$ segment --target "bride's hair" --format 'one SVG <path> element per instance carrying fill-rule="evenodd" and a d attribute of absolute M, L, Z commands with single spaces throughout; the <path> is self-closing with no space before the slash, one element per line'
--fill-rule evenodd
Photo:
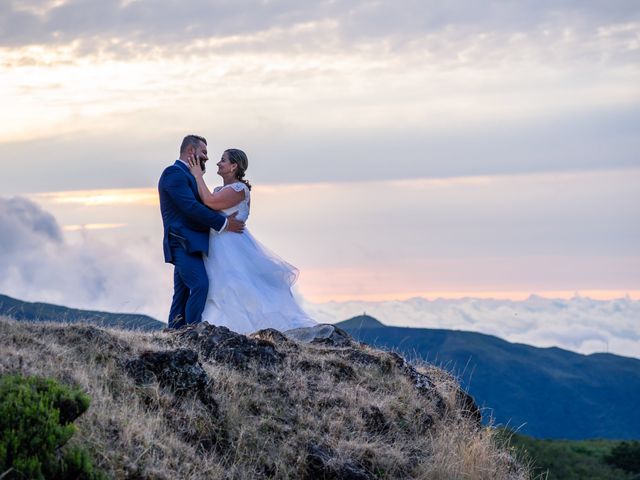
<path fill-rule="evenodd" d="M 223 153 L 227 153 L 230 162 L 237 165 L 236 174 L 236 178 L 247 186 L 250 191 L 251 187 L 249 181 L 244 179 L 245 173 L 248 167 L 248 159 L 246 154 L 242 150 L 231 148 L 233 149 L 228 149 Z"/>

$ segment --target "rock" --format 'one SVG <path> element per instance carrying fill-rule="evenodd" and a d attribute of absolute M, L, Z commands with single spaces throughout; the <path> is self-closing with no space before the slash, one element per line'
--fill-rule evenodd
<path fill-rule="evenodd" d="M 429 377 L 429 376 L 418 371 L 401 356 L 394 352 L 387 352 L 387 357 L 392 364 L 399 369 L 402 374 L 410 380 L 419 393 L 431 399 L 437 412 L 443 415 L 447 408 L 446 403 L 435 387 L 434 383 Z"/>
<path fill-rule="evenodd" d="M 390 429 L 390 425 L 381 410 L 376 406 L 372 405 L 367 408 L 361 408 L 361 415 L 365 423 L 368 432 L 373 435 L 379 435 L 387 433 Z"/>
<path fill-rule="evenodd" d="M 352 380 L 356 378 L 356 374 L 354 369 L 348 364 L 343 361 L 337 360 L 329 360 L 324 362 L 324 369 L 329 370 L 334 378 L 336 382 Z"/>
<path fill-rule="evenodd" d="M 388 356 L 398 369 L 402 371 L 412 382 L 416 388 L 422 393 L 427 393 L 431 394 L 434 388 L 434 384 L 428 376 L 419 372 L 402 357 L 394 352 L 388 352 Z"/>
<path fill-rule="evenodd" d="M 206 405 L 217 412 L 217 405 L 210 393 L 210 380 L 198 360 L 198 354 L 194 351 L 183 347 L 175 350 L 165 351 L 146 351 L 140 354 L 139 358 L 127 361 L 125 365 L 126 370 L 139 385 L 147 385 L 157 380 L 160 385 L 169 389 L 179 396 L 192 394 L 201 400 Z"/>
<path fill-rule="evenodd" d="M 177 393 L 203 388 L 208 382 L 208 376 L 198 361 L 198 353 L 189 349 L 181 348 L 176 350 L 166 351 L 146 351 L 140 354 L 139 359 L 127 361 L 127 368 L 138 384 L 150 384 L 155 378 L 163 386 L 168 387 L 173 391 Z"/>
<path fill-rule="evenodd" d="M 375 477 L 362 467 L 351 461 L 341 462 L 335 458 L 334 452 L 327 448 L 322 447 L 311 442 L 307 448 L 307 453 L 306 470 L 304 478 L 310 480 L 371 480 Z"/>
<path fill-rule="evenodd" d="M 55 408 L 59 410 L 59 420 L 61 425 L 66 425 L 76 420 L 87 408 L 76 398 L 61 397 L 58 401 L 55 402 Z"/>
<path fill-rule="evenodd" d="M 322 373 L 322 364 L 318 362 L 313 362 L 306 359 L 302 359 L 296 363 L 296 368 L 306 373 L 312 372 L 313 373 Z"/>
<path fill-rule="evenodd" d="M 312 327 L 304 327 L 285 331 L 284 335 L 293 340 L 303 343 L 329 345 L 339 347 L 347 347 L 352 346 L 356 343 L 349 334 L 343 330 L 331 324 L 319 324 Z"/>
<path fill-rule="evenodd" d="M 277 346 L 281 346 L 291 350 L 298 351 L 298 346 L 278 330 L 271 328 L 260 330 L 249 335 L 249 339 L 250 338 L 258 340 L 262 340 L 270 342 Z"/>
<path fill-rule="evenodd" d="M 334 354 L 352 363 L 367 366 L 373 365 L 382 369 L 387 373 L 391 368 L 391 362 L 386 358 L 382 358 L 366 352 L 360 348 L 355 347 L 353 348 L 326 348 L 319 352 L 326 355 L 330 354 Z M 394 361 L 392 365 L 396 365 Z"/>
<path fill-rule="evenodd" d="M 349 363 L 339 359 L 330 358 L 321 362 L 306 360 L 308 359 L 303 359 L 295 363 L 295 367 L 303 372 L 310 374 L 330 373 L 332 375 L 335 382 L 350 381 L 354 380 L 357 376 L 356 371 Z"/>
<path fill-rule="evenodd" d="M 250 361 L 255 361 L 262 366 L 272 366 L 281 362 L 285 356 L 277 350 L 272 342 L 261 338 L 250 338 L 232 331 L 225 327 L 211 325 L 203 322 L 191 327 L 182 328 L 174 336 L 185 341 L 191 346 L 198 349 L 207 360 L 213 360 L 220 363 L 228 364 L 240 368 L 245 368 Z"/>
<path fill-rule="evenodd" d="M 428 375 L 419 372 L 402 357 L 394 352 L 388 352 L 388 355 L 391 360 L 412 382 L 419 392 L 432 398 L 436 403 L 436 407 L 439 412 L 443 413 L 447 408 L 444 400 L 436 390 L 433 382 Z M 456 406 L 457 410 L 467 417 L 475 421 L 479 426 L 481 422 L 481 412 L 474 399 L 465 391 L 458 387 L 455 393 L 456 397 Z"/>
<path fill-rule="evenodd" d="M 462 414 L 467 417 L 475 421 L 477 426 L 481 426 L 482 416 L 480 409 L 476 403 L 473 397 L 460 388 L 456 392 L 456 402 L 457 406 Z"/>

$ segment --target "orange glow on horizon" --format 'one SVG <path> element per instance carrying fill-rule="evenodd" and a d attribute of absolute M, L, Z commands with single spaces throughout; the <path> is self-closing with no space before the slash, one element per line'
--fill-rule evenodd
<path fill-rule="evenodd" d="M 151 206 L 158 205 L 159 202 L 157 190 L 153 188 L 129 188 L 127 189 L 112 189 L 71 191 L 40 193 L 31 195 L 37 199 L 48 200 L 58 204 L 78 204 L 86 206 L 113 205 L 133 204 Z"/>
<path fill-rule="evenodd" d="M 71 225 L 67 225 L 63 226 L 63 231 L 72 231 L 93 230 L 97 230 L 118 228 L 122 228 L 128 225 L 125 223 L 87 223 L 89 224 Z"/>
<path fill-rule="evenodd" d="M 632 300 L 640 300 L 640 290 L 553 290 L 531 291 L 434 291 L 357 294 L 324 294 L 305 291 L 301 290 L 306 299 L 313 303 L 360 301 L 376 302 L 395 301 L 403 301 L 413 298 L 424 298 L 428 300 L 472 298 L 520 301 L 525 300 L 533 295 L 546 298 L 569 299 L 577 297 L 589 298 L 595 300 L 613 300 L 627 297 Z"/>

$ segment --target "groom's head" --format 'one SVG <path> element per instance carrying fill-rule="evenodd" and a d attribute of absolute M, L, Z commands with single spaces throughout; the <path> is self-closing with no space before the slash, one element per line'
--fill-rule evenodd
<path fill-rule="evenodd" d="M 187 135 L 183 140 L 180 147 L 180 160 L 186 161 L 190 156 L 199 160 L 203 171 L 205 171 L 205 164 L 208 160 L 207 151 L 207 142 L 204 137 L 196 135 Z"/>

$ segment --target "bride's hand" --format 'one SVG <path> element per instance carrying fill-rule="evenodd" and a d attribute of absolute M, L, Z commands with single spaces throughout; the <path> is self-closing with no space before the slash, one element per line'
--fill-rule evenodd
<path fill-rule="evenodd" d="M 189 156 L 187 159 L 191 173 L 195 176 L 201 176 L 203 175 L 203 171 L 200 162 L 193 157 Z"/>

